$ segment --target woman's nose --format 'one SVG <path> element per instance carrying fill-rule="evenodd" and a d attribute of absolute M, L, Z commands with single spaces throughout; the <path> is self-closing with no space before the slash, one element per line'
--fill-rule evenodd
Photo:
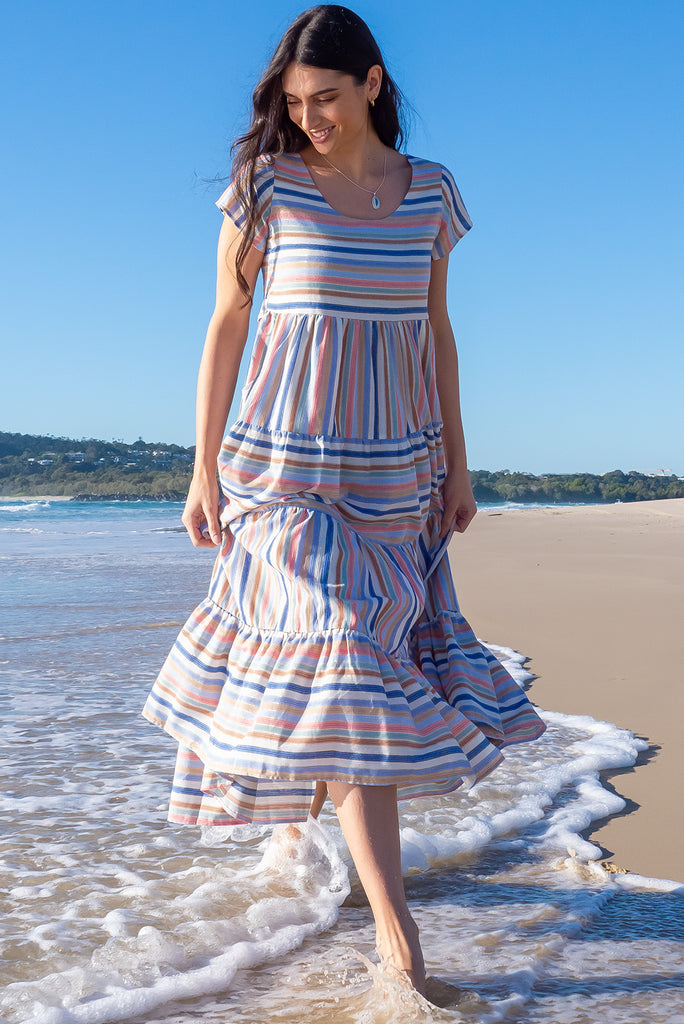
<path fill-rule="evenodd" d="M 309 105 L 303 104 L 301 110 L 301 114 L 300 123 L 302 128 L 306 130 L 312 126 L 313 120 L 313 113 Z"/>

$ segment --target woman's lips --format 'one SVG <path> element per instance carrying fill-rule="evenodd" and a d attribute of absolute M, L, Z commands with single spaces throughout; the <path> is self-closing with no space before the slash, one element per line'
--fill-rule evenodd
<path fill-rule="evenodd" d="M 329 126 L 331 127 L 318 131 L 309 130 L 309 134 L 313 141 L 320 143 L 326 141 L 329 136 L 333 130 L 334 126 Z"/>

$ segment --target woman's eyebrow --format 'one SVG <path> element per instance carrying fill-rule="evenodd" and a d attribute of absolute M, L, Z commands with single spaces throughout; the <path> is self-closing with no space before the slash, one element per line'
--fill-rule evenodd
<path fill-rule="evenodd" d="M 320 90 L 311 94 L 311 97 L 314 98 L 330 92 L 337 91 L 337 87 L 330 87 Z M 294 94 L 290 93 L 285 90 L 283 90 L 285 96 L 290 96 L 294 98 L 299 98 Z"/>

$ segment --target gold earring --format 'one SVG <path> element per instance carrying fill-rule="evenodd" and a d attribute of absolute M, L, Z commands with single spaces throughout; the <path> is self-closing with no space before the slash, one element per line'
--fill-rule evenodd
<path fill-rule="evenodd" d="M 374 107 L 375 103 L 375 99 L 373 98 L 371 98 L 370 101 L 370 106 L 373 107 Z"/>

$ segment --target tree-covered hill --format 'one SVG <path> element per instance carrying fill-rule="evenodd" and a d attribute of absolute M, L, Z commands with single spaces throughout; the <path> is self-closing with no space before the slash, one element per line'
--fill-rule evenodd
<path fill-rule="evenodd" d="M 676 476 L 653 476 L 631 471 L 627 473 L 617 470 L 600 475 L 584 474 L 548 474 L 537 476 L 529 474 L 505 470 L 496 472 L 480 471 L 471 471 L 470 476 L 476 500 L 483 502 L 509 501 L 523 503 L 608 503 L 684 497 L 684 481 Z"/>
<path fill-rule="evenodd" d="M 0 432 L 0 496 L 60 495 L 94 498 L 135 498 L 183 500 L 190 482 L 195 449 L 157 442 L 145 442 L 141 439 L 132 444 L 116 441 L 82 440 Z M 653 476 L 631 471 L 627 473 L 616 470 L 602 475 L 582 474 L 549 474 L 538 476 L 521 472 L 476 470 L 470 473 L 476 499 L 481 502 L 570 503 L 629 501 L 684 497 L 684 480 L 674 476 Z"/>
<path fill-rule="evenodd" d="M 94 498 L 119 497 L 183 500 L 189 485 L 194 457 L 194 449 L 171 444 L 145 442 L 141 439 L 133 444 L 116 441 L 108 442 L 92 439 L 82 440 L 0 432 L 0 495 L 27 496 L 42 494 L 90 497 Z"/>

